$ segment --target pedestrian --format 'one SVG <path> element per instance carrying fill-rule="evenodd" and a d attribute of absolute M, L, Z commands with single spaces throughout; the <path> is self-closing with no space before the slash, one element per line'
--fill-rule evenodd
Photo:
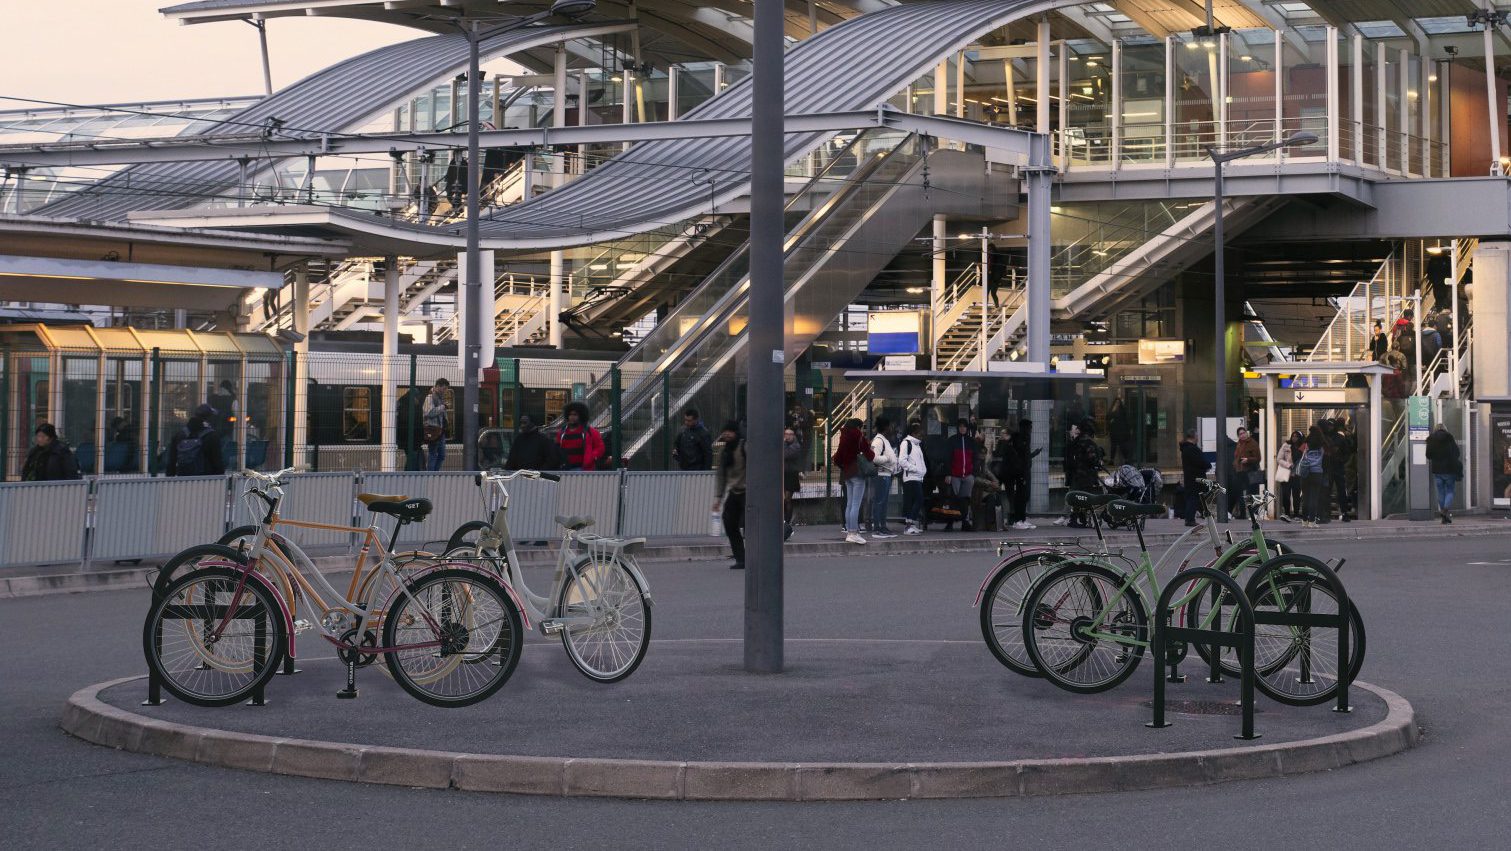
<path fill-rule="evenodd" d="M 805 447 L 799 438 L 795 428 L 789 427 L 784 430 L 783 439 L 783 497 L 784 541 L 791 538 L 795 531 L 794 521 L 795 496 L 801 489 L 801 476 L 806 461 Z"/>
<path fill-rule="evenodd" d="M 1424 368 L 1431 368 L 1439 352 L 1443 347 L 1443 339 L 1437 328 L 1430 324 L 1424 323 L 1421 333 L 1422 338 L 1421 353 Z"/>
<path fill-rule="evenodd" d="M 235 424 L 237 419 L 236 395 L 231 381 L 223 379 L 219 383 L 215 392 L 210 395 L 208 402 L 215 411 L 213 426 L 222 441 L 234 439 Z"/>
<path fill-rule="evenodd" d="M 897 471 L 897 455 L 890 438 L 891 424 L 889 418 L 882 416 L 875 419 L 875 430 L 870 444 L 875 470 L 868 480 L 869 512 L 869 527 L 874 539 L 886 539 L 896 537 L 887 524 L 887 506 L 890 496 L 892 479 Z"/>
<path fill-rule="evenodd" d="M 169 443 L 166 461 L 165 476 L 180 476 L 220 475 L 225 472 L 220 438 L 214 428 L 214 421 L 218 413 L 206 403 L 198 407 Z"/>
<path fill-rule="evenodd" d="M 1120 456 L 1124 463 L 1131 463 L 1132 422 L 1123 399 L 1121 396 L 1114 399 L 1107 416 L 1108 432 L 1110 447 L 1109 457 L 1112 464 L 1116 465 Z"/>
<path fill-rule="evenodd" d="M 1403 311 L 1394 324 L 1392 333 L 1398 340 L 1401 336 L 1411 334 L 1414 320 L 1414 311 L 1409 308 Z"/>
<path fill-rule="evenodd" d="M 864 544 L 868 541 L 861 535 L 860 517 L 861 507 L 865 497 L 867 481 L 874 470 L 874 451 L 867 443 L 862 432 L 862 421 L 858 418 L 850 418 L 844 425 L 840 433 L 839 443 L 831 459 L 841 471 L 845 497 L 844 524 L 845 540 L 850 543 Z"/>
<path fill-rule="evenodd" d="M 1065 451 L 1064 468 L 1067 490 L 1077 490 L 1098 493 L 1101 489 L 1099 475 L 1103 466 L 1104 455 L 1099 445 L 1095 441 L 1095 424 L 1089 417 L 1080 423 L 1071 425 L 1068 435 L 1069 439 Z M 1085 528 L 1089 526 L 1086 515 L 1079 511 L 1071 511 L 1055 521 L 1057 525 L 1062 525 L 1074 528 Z"/>
<path fill-rule="evenodd" d="M 1337 456 L 1334 467 L 1331 473 L 1333 490 L 1337 496 L 1342 522 L 1348 522 L 1357 519 L 1358 444 L 1356 434 L 1347 418 L 1340 417 L 1334 421 L 1334 446 Z"/>
<path fill-rule="evenodd" d="M 69 447 L 60 439 L 54 424 L 43 422 L 34 429 L 34 444 L 23 463 L 22 481 L 48 481 L 81 479 L 76 457 Z"/>
<path fill-rule="evenodd" d="M 519 428 L 511 447 L 504 467 L 509 470 L 518 470 L 551 471 L 561 469 L 561 454 L 557 443 L 541 432 L 537 424 L 527 415 L 521 415 L 519 422 Z"/>
<path fill-rule="evenodd" d="M 922 442 L 924 428 L 922 422 L 916 420 L 909 422 L 907 434 L 903 439 L 898 452 L 898 466 L 902 484 L 904 529 L 905 535 L 920 535 L 923 530 L 923 491 L 927 473 L 927 464 Z"/>
<path fill-rule="evenodd" d="M 395 413 L 395 429 L 396 449 L 404 454 L 404 471 L 420 471 L 425 469 L 426 454 L 423 448 L 423 405 L 417 393 L 406 391 L 398 401 Z"/>
<path fill-rule="evenodd" d="M 1196 429 L 1186 429 L 1179 445 L 1179 453 L 1182 467 L 1183 485 L 1183 507 L 1182 516 L 1187 527 L 1195 527 L 1204 489 L 1199 481 L 1206 478 L 1210 466 L 1198 443 Z"/>
<path fill-rule="evenodd" d="M 562 469 L 588 471 L 597 470 L 606 458 L 607 453 L 601 433 L 588 423 L 590 415 L 587 406 L 578 400 L 568 404 L 564 410 L 565 424 L 558 434 L 557 442 L 562 455 Z M 743 471 L 741 488 L 743 494 Z"/>
<path fill-rule="evenodd" d="M 1438 511 L 1443 524 L 1452 524 L 1451 510 L 1455 496 L 1456 484 L 1463 474 L 1462 456 L 1459 445 L 1443 423 L 1439 423 L 1426 442 L 1426 452 L 1431 476 L 1434 484 Z"/>
<path fill-rule="evenodd" d="M 712 448 L 712 438 L 707 428 L 703 423 L 696 408 L 689 407 L 683 411 L 683 426 L 675 438 L 673 449 L 673 457 L 679 469 L 684 471 L 707 470 L 711 468 L 713 463 Z"/>
<path fill-rule="evenodd" d="M 979 463 L 976 443 L 971 434 L 970 420 L 960 417 L 956 424 L 956 433 L 950 437 L 948 446 L 949 450 L 948 473 L 946 482 L 953 507 L 960 512 L 962 531 L 973 530 L 974 519 L 968 513 Z"/>
<path fill-rule="evenodd" d="M 1371 359 L 1378 361 L 1382 359 L 1390 347 L 1389 339 L 1383 329 L 1382 320 L 1375 320 L 1373 324 L 1373 331 L 1370 342 Z"/>
<path fill-rule="evenodd" d="M 1263 475 L 1261 469 L 1261 455 L 1257 443 L 1248 428 L 1240 426 L 1236 433 L 1237 438 L 1233 458 L 1234 488 L 1246 498 L 1257 494 L 1263 481 Z M 1234 518 L 1244 517 L 1248 509 L 1248 502 L 1244 499 L 1238 499 L 1232 513 Z"/>
<path fill-rule="evenodd" d="M 719 449 L 717 462 L 714 468 L 716 472 L 716 497 L 713 507 L 714 512 L 721 512 L 724 530 L 730 544 L 733 560 L 729 567 L 738 570 L 745 568 L 744 528 L 746 501 L 746 446 L 740 436 L 738 422 L 730 421 L 722 428 L 718 444 Z"/>
<path fill-rule="evenodd" d="M 1033 530 L 1037 527 L 1027 520 L 1026 513 L 1029 496 L 1029 486 L 1032 460 L 1043 450 L 1032 448 L 1032 420 L 1020 419 L 1017 428 L 1006 441 L 1001 479 L 1009 506 L 1008 524 L 1013 528 L 1023 531 Z"/>
<path fill-rule="evenodd" d="M 1303 438 L 1300 430 L 1292 431 L 1290 438 L 1281 444 L 1277 451 L 1274 479 L 1277 490 L 1277 508 L 1278 518 L 1283 522 L 1290 523 L 1293 515 L 1299 514 L 1297 507 L 1300 488 L 1299 477 L 1295 476 L 1295 465 L 1298 460 Z"/>
<path fill-rule="evenodd" d="M 1330 511 L 1330 489 L 1325 469 L 1326 457 L 1329 444 L 1319 424 L 1313 424 L 1308 431 L 1305 450 L 1300 461 L 1296 466 L 1295 473 L 1302 480 L 1306 505 L 1303 515 L 1303 526 L 1312 527 L 1328 522 Z"/>
<path fill-rule="evenodd" d="M 991 470 L 988 464 L 983 463 L 978 465 L 971 497 L 971 508 L 972 528 L 976 531 L 996 531 L 998 499 L 1003 488 L 998 478 Z M 976 446 L 976 456 L 979 460 L 986 455 L 984 437 L 978 434 L 974 438 Z"/>
<path fill-rule="evenodd" d="M 440 471 L 446 457 L 446 436 L 449 429 L 450 420 L 446 398 L 450 385 L 448 380 L 443 377 L 436 379 L 424 402 L 422 422 L 424 441 L 428 447 L 427 471 Z"/>

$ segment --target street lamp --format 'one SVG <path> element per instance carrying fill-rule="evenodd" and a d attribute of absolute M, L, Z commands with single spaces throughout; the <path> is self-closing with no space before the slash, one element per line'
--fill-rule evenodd
<path fill-rule="evenodd" d="M 1216 452 L 1215 479 L 1220 486 L 1227 486 L 1226 466 L 1224 461 L 1227 402 L 1226 369 L 1225 239 L 1224 232 L 1224 165 L 1229 162 L 1286 148 L 1309 146 L 1320 141 L 1315 133 L 1299 132 L 1286 139 L 1261 145 L 1231 150 L 1220 150 L 1215 146 L 1206 146 L 1206 152 L 1213 162 L 1215 171 L 1214 194 L 1215 285 L 1214 289 L 1215 307 L 1215 446 Z M 1220 518 L 1226 516 L 1227 501 L 1220 493 L 1215 508 Z"/>
<path fill-rule="evenodd" d="M 480 316 L 482 278 L 479 222 L 482 166 L 479 133 L 479 104 L 482 94 L 480 63 L 480 42 L 485 39 L 535 24 L 553 16 L 575 19 L 593 11 L 597 0 L 555 0 L 548 9 L 485 30 L 476 19 L 463 27 L 469 46 L 468 87 L 467 162 L 465 282 L 462 295 L 466 320 L 462 329 L 464 381 L 463 405 L 460 412 L 463 446 L 463 469 L 476 469 L 481 338 L 483 322 Z"/>

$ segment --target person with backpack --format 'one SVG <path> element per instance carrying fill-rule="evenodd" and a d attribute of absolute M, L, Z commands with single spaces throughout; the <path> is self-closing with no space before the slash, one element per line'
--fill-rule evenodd
<path fill-rule="evenodd" d="M 892 445 L 890 438 L 891 421 L 883 415 L 875 420 L 875 431 L 870 444 L 874 461 L 875 471 L 869 478 L 868 489 L 870 510 L 869 525 L 873 538 L 884 539 L 896 537 L 887 525 L 887 505 L 890 495 L 892 478 L 897 471 L 897 454 Z"/>
<path fill-rule="evenodd" d="M 44 422 L 34 429 L 34 445 L 27 455 L 22 468 L 22 481 L 49 481 L 72 480 L 81 478 L 76 458 L 73 452 L 59 437 L 54 425 Z"/>
<path fill-rule="evenodd" d="M 1320 426 L 1314 423 L 1309 429 L 1300 460 L 1295 466 L 1294 478 L 1302 482 L 1305 507 L 1302 519 L 1302 526 L 1313 528 L 1328 521 L 1330 510 L 1330 489 L 1324 467 L 1328 442 Z"/>
<path fill-rule="evenodd" d="M 446 458 L 446 438 L 449 422 L 449 414 L 446 398 L 446 393 L 450 386 L 448 380 L 443 377 L 436 380 L 424 402 L 423 415 L 423 427 L 424 441 L 429 446 L 426 470 L 432 471 L 440 470 Z"/>
<path fill-rule="evenodd" d="M 596 470 L 607 455 L 604 441 L 599 431 L 589 424 L 590 415 L 587 406 L 580 401 L 570 403 L 564 408 L 565 424 L 559 433 L 557 441 L 563 456 L 563 469 L 591 471 Z"/>
<path fill-rule="evenodd" d="M 868 541 L 861 535 L 860 515 L 868 478 L 874 470 L 874 450 L 867 444 L 862 431 L 862 421 L 858 418 L 851 418 L 844 425 L 840 433 L 838 446 L 831 459 L 841 471 L 845 496 L 844 524 L 845 542 L 864 545 Z"/>
<path fill-rule="evenodd" d="M 225 471 L 220 438 L 214 427 L 217 412 L 207 404 L 199 406 L 169 443 L 166 464 L 165 475 L 174 477 L 212 475 L 222 475 Z"/>
<path fill-rule="evenodd" d="M 924 428 L 922 422 L 916 420 L 909 422 L 907 435 L 903 439 L 898 451 L 898 468 L 902 484 L 904 529 L 904 535 L 920 535 L 923 530 L 924 483 L 927 477 L 927 463 L 922 442 Z"/>
<path fill-rule="evenodd" d="M 715 466 L 716 478 L 716 498 L 712 508 L 716 512 L 721 512 L 723 526 L 730 545 L 734 561 L 729 567 L 736 570 L 745 570 L 745 552 L 743 528 L 745 522 L 747 457 L 745 443 L 740 435 L 738 422 L 732 421 L 724 425 L 717 444 L 719 450 Z"/>

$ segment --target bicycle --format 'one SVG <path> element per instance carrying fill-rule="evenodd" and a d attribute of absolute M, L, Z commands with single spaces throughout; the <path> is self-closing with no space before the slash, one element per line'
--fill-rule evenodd
<path fill-rule="evenodd" d="M 1095 693 L 1115 687 L 1134 672 L 1149 644 L 1148 610 L 1159 591 L 1157 573 L 1195 528 L 1178 538 L 1158 561 L 1152 560 L 1141 531 L 1137 533 L 1141 556 L 1132 571 L 1092 558 L 1067 560 L 1038 579 L 1022 603 L 1023 642 L 1028 656 L 1038 670 L 1055 685 L 1075 693 Z M 1218 555 L 1212 566 L 1235 577 L 1247 568 L 1271 562 L 1270 548 L 1256 517 L 1251 522 L 1251 537 L 1236 542 Z M 1222 628 L 1223 598 L 1219 593 L 1205 615 L 1201 611 L 1201 601 L 1209 594 L 1210 581 L 1197 579 L 1171 603 L 1172 610 L 1181 610 L 1187 626 L 1202 629 Z M 1337 685 L 1298 696 L 1283 689 L 1280 682 L 1266 676 L 1282 669 L 1291 659 L 1275 653 L 1262 665 L 1256 666 L 1256 685 L 1271 698 L 1286 703 L 1327 701 Z M 1137 516 L 1151 516 L 1163 508 L 1113 500 L 1103 511 L 1124 521 Z M 1284 590 L 1261 568 L 1249 588 L 1284 595 Z M 1203 482 L 1207 487 L 1209 539 L 1217 536 L 1211 502 L 1224 490 L 1212 482 Z M 1349 662 L 1354 673 L 1362 663 L 1362 622 L 1354 609 L 1351 620 L 1361 639 Z M 1254 514 L 1262 510 L 1270 498 L 1267 493 L 1247 498 Z M 1198 547 L 1189 550 L 1186 564 Z M 1265 587 L 1253 584 L 1265 579 Z"/>
<path fill-rule="evenodd" d="M 404 525 L 422 520 L 432 510 L 428 500 L 372 494 L 358 496 L 371 512 L 395 517 L 396 525 L 387 548 L 374 525 L 365 529 L 286 519 L 278 515 L 290 469 L 271 474 L 246 471 L 241 475 L 254 482 L 245 495 L 249 507 L 262 502 L 262 518 L 246 551 L 218 544 L 194 546 L 174 557 L 160 573 L 144 628 L 144 650 L 150 670 L 171 694 L 193 705 L 216 706 L 235 704 L 263 686 L 294 651 L 294 636 L 314 626 L 346 665 L 346 685 L 337 698 L 356 698 L 356 670 L 384 657 L 388 673 L 407 693 L 434 706 L 459 707 L 474 704 L 501 689 L 519 662 L 524 626 L 512 589 L 472 564 L 414 558 L 400 564 L 390 550 Z M 301 549 L 275 530 L 280 526 L 363 534 L 363 556 L 345 594 L 337 590 Z M 375 552 L 378 560 L 372 570 L 363 570 L 367 552 Z M 302 605 L 313 621 L 295 619 Z"/>
<path fill-rule="evenodd" d="M 557 516 L 554 521 L 564 529 L 550 591 L 545 595 L 535 594 L 526 584 L 508 524 L 509 495 L 506 483 L 518 478 L 560 481 L 559 475 L 522 469 L 514 472 L 492 471 L 475 476 L 490 521 L 471 521 L 456 529 L 447 544 L 446 557 L 464 559 L 487 567 L 507 586 L 518 591 L 527 617 L 535 620 L 542 635 L 559 634 L 569 659 L 582 674 L 599 683 L 613 683 L 628 677 L 642 662 L 650 641 L 652 601 L 647 582 L 633 556 L 644 544 L 644 538 L 627 539 L 609 538 L 582 531 L 595 522 L 586 516 Z"/>

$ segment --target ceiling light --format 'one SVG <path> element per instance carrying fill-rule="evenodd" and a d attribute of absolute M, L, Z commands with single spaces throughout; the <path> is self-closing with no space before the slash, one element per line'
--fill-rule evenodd
<path fill-rule="evenodd" d="M 923 287 L 909 287 L 904 291 L 908 294 L 917 295 L 925 293 L 927 289 Z"/>
<path fill-rule="evenodd" d="M 1242 55 L 1239 60 L 1246 62 L 1252 62 L 1254 58 L 1250 55 Z"/>

